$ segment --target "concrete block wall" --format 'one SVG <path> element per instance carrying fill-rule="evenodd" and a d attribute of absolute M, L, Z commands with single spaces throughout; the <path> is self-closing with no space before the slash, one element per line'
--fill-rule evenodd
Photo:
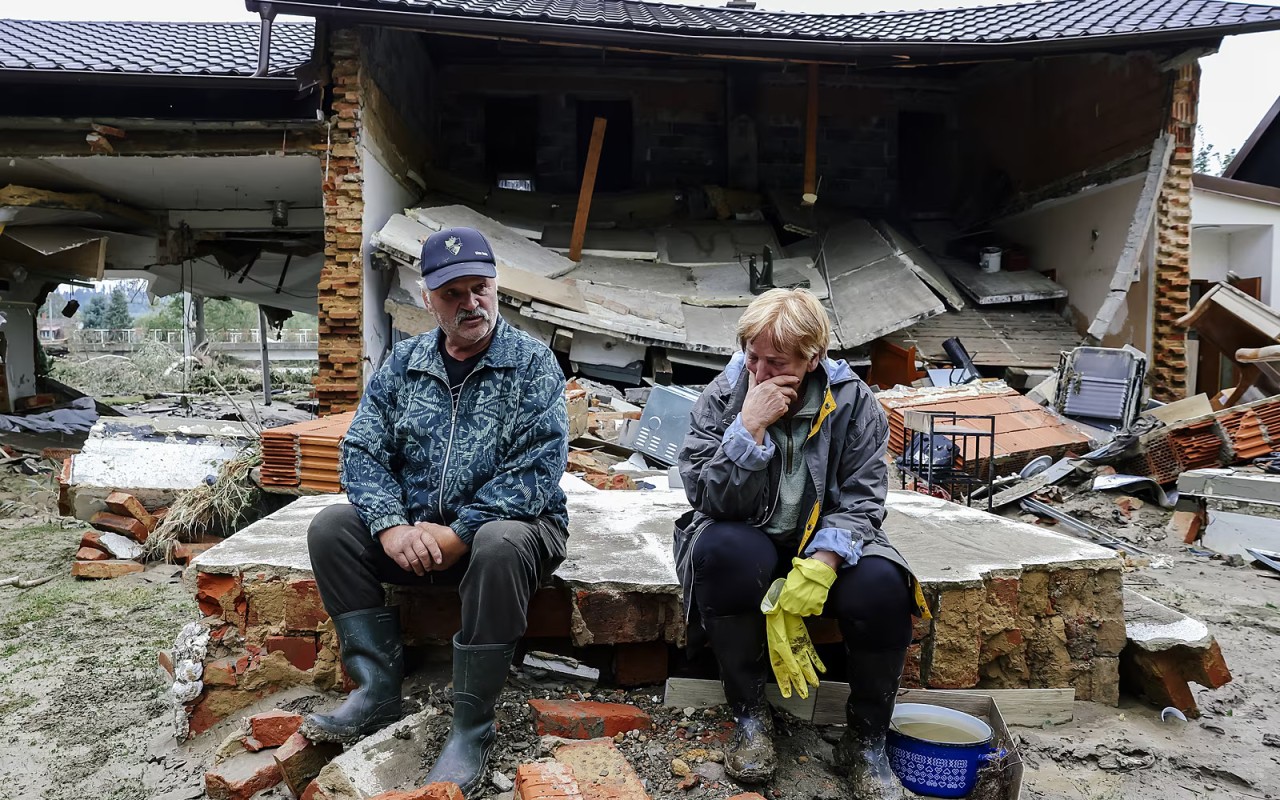
<path fill-rule="evenodd" d="M 529 73 L 471 64 L 446 66 L 441 70 L 438 167 L 471 179 L 485 178 L 484 139 L 486 98 L 538 96 L 537 162 L 539 190 L 572 194 L 579 189 L 577 99 L 631 100 L 633 117 L 633 177 L 636 189 L 681 187 L 727 183 L 726 74 L 722 68 L 674 68 L 606 67 L 588 72 L 580 68 L 540 67 Z M 935 111 L 951 115 L 952 92 L 936 84 L 899 79 L 870 86 L 861 78 L 829 70 L 821 78 L 818 161 L 824 200 L 869 210 L 885 210 L 896 202 L 897 112 L 906 109 Z M 807 90 L 804 70 L 766 72 L 760 77 L 755 115 L 760 187 L 798 192 L 802 184 Z"/>

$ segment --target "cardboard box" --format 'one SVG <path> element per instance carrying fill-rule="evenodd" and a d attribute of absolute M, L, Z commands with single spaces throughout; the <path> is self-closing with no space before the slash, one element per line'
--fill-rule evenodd
<path fill-rule="evenodd" d="M 986 695 L 954 691 L 904 690 L 899 693 L 896 702 L 926 704 L 940 706 L 970 714 L 983 720 L 993 729 L 996 746 L 1005 748 L 1008 752 L 1004 768 L 1008 779 L 1005 800 L 1019 800 L 1023 776 L 1023 763 L 995 700 Z"/>

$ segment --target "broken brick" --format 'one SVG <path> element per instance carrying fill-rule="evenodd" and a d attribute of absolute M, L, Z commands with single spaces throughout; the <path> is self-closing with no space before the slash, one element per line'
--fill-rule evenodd
<path fill-rule="evenodd" d="M 289 663 L 300 670 L 309 671 L 316 663 L 318 650 L 315 636 L 279 636 L 268 636 L 266 642 L 268 653 L 282 652 Z"/>
<path fill-rule="evenodd" d="M 120 516 L 134 519 L 142 523 L 148 533 L 154 531 L 157 523 L 154 516 L 148 512 L 139 500 L 134 496 L 126 492 L 114 491 L 107 496 L 105 502 L 110 512 Z"/>
<path fill-rule="evenodd" d="M 250 752 L 258 752 L 266 748 L 258 739 L 251 736 L 247 736 L 241 739 L 241 743 L 244 749 Z"/>
<path fill-rule="evenodd" d="M 201 613 L 207 616 L 220 616 L 239 627 L 243 627 L 248 608 L 239 576 L 234 574 L 220 574 L 201 572 L 197 576 L 196 597 Z"/>
<path fill-rule="evenodd" d="M 174 546 L 172 553 L 174 562 L 183 565 L 189 564 L 191 560 L 214 546 L 214 543 L 179 543 Z"/>
<path fill-rule="evenodd" d="M 644 785 L 634 769 L 610 739 L 596 739 L 588 741 L 568 743 L 555 748 L 554 755 L 556 761 L 570 767 L 577 779 L 578 788 L 584 800 L 649 800 Z"/>
<path fill-rule="evenodd" d="M 584 800 L 573 769 L 565 764 L 555 762 L 523 763 L 517 768 L 514 791 L 514 800 Z"/>
<path fill-rule="evenodd" d="M 629 704 L 607 703 L 592 701 L 577 701 L 532 699 L 528 701 L 534 713 L 536 729 L 539 735 L 550 735 L 574 739 L 590 739 L 613 736 L 632 730 L 644 730 L 652 727 L 651 717 L 642 710 Z"/>
<path fill-rule="evenodd" d="M 90 520 L 90 524 L 97 529 L 120 534 L 140 543 L 146 543 L 149 532 L 144 523 L 134 518 L 106 512 L 96 512 Z"/>
<path fill-rule="evenodd" d="M 384 792 L 369 799 L 371 800 L 463 800 L 463 796 L 458 786 L 453 783 L 437 782 L 413 790 L 403 791 L 394 791 Z"/>
<path fill-rule="evenodd" d="M 232 756 L 205 773 L 205 790 L 210 800 L 248 800 L 258 792 L 275 786 L 282 781 L 281 771 L 272 754 L 267 752 L 253 753 L 246 752 Z"/>
<path fill-rule="evenodd" d="M 89 547 L 81 547 L 76 552 L 74 558 L 79 561 L 96 561 L 111 560 L 111 554 Z"/>
<path fill-rule="evenodd" d="M 170 652 L 166 650 L 160 650 L 157 654 L 157 662 L 160 668 L 164 670 L 168 675 L 170 679 L 175 679 L 175 671 Z"/>
<path fill-rule="evenodd" d="M 1186 544 L 1192 544 L 1201 537 L 1205 522 L 1205 514 L 1203 510 L 1195 510 L 1191 511 L 1174 511 L 1166 527 L 1168 535 Z"/>
<path fill-rule="evenodd" d="M 280 770 L 284 782 L 295 796 L 301 795 L 306 787 L 332 759 L 341 753 L 343 748 L 341 744 L 329 742 L 312 742 L 300 733 L 294 733 L 272 754 Z"/>
<path fill-rule="evenodd" d="M 236 658 L 229 657 L 210 662 L 205 665 L 202 680 L 206 686 L 225 686 L 232 687 L 237 684 Z"/>
<path fill-rule="evenodd" d="M 302 793 L 298 800 L 329 800 L 329 796 L 324 792 L 317 781 L 313 780 Z"/>
<path fill-rule="evenodd" d="M 71 573 L 73 577 L 88 579 L 112 579 L 144 571 L 144 566 L 136 561 L 109 559 L 100 561 L 76 561 L 72 563 Z"/>
<path fill-rule="evenodd" d="M 285 625 L 290 631 L 315 631 L 330 618 L 325 610 L 315 581 L 308 579 L 291 581 L 288 585 L 288 590 L 285 595 L 284 606 Z"/>
<path fill-rule="evenodd" d="M 282 745 L 294 734 L 299 730 L 303 718 L 297 713 L 280 710 L 273 710 L 255 715 L 249 718 L 250 735 L 261 743 L 265 747 L 277 747 Z"/>
<path fill-rule="evenodd" d="M 108 552 L 106 547 L 101 541 L 101 533 L 95 530 L 88 530 L 82 536 L 79 547 L 96 549 L 105 553 Z"/>

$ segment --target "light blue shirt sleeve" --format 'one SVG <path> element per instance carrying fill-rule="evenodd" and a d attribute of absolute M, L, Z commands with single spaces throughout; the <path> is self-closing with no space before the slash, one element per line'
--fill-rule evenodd
<path fill-rule="evenodd" d="M 841 557 L 844 562 L 841 568 L 856 566 L 862 555 L 862 540 L 854 541 L 850 531 L 839 528 L 823 528 L 816 532 L 802 553 L 806 557 L 812 557 L 815 552 L 822 551 L 832 552 Z"/>
<path fill-rule="evenodd" d="M 742 422 L 740 413 L 729 426 L 722 437 L 725 453 L 737 466 L 749 471 L 759 471 L 765 468 L 775 453 L 775 445 L 766 431 L 763 444 L 757 444 Z"/>

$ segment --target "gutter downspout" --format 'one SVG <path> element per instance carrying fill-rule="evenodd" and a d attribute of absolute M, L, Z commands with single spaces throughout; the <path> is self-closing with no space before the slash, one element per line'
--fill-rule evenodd
<path fill-rule="evenodd" d="M 269 69 L 272 23 L 277 13 L 272 3 L 266 2 L 260 4 L 258 11 L 260 15 L 260 39 L 258 59 L 258 64 L 255 72 L 252 77 L 257 78 L 265 77 Z"/>

